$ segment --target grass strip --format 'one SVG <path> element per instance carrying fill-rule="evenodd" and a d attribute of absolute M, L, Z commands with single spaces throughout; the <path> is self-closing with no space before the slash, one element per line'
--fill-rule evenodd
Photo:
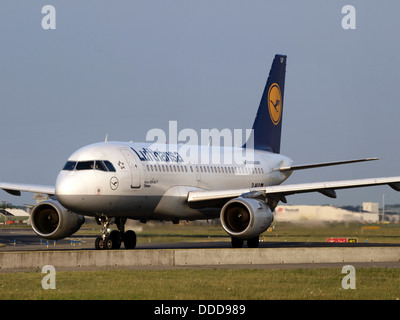
<path fill-rule="evenodd" d="M 167 299 L 178 300 L 182 299 L 199 300 L 231 300 L 310 299 L 400 299 L 400 270 L 396 268 L 356 268 L 356 289 L 342 289 L 342 280 L 345 275 L 341 273 L 341 268 L 301 269 L 268 270 L 260 269 L 218 269 L 183 269 L 161 270 L 121 270 L 99 271 L 56 271 L 56 289 L 43 290 L 42 285 L 42 279 L 47 274 L 42 274 L 40 270 L 33 272 L 0 273 L 0 299 L 22 300 L 27 299 L 90 299 L 117 299 L 162 300 Z"/>

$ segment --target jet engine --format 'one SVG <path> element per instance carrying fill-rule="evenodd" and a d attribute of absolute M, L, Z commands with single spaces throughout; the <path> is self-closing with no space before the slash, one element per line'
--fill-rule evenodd
<path fill-rule="evenodd" d="M 220 214 L 220 219 L 224 230 L 234 238 L 248 240 L 258 236 L 263 232 L 267 230 L 273 221 L 274 217 L 270 209 L 264 201 L 248 198 L 238 197 L 227 202 L 223 207 Z"/>
<path fill-rule="evenodd" d="M 63 207 L 57 200 L 52 198 L 42 202 L 35 206 L 31 214 L 31 224 L 34 231 L 41 237 L 51 240 L 56 240 L 64 238 L 78 231 L 85 220 L 83 216 L 72 212 Z"/>

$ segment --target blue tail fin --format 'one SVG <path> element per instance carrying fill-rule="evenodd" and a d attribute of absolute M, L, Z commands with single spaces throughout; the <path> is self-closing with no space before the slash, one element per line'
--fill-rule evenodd
<path fill-rule="evenodd" d="M 273 152 L 276 153 L 280 153 L 280 152 L 282 117 L 284 97 L 285 76 L 287 55 L 275 55 L 264 91 L 262 97 L 256 116 L 253 126 L 253 137 L 249 137 L 254 139 L 254 146 L 249 146 L 249 141 L 242 147 L 252 147 L 255 149 Z"/>

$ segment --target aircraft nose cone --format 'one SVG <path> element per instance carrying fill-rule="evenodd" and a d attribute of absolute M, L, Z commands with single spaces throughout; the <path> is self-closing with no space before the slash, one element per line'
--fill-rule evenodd
<path fill-rule="evenodd" d="M 88 190 L 86 181 L 74 173 L 66 172 L 61 172 L 58 176 L 56 182 L 56 187 L 55 191 L 57 199 L 64 207 L 74 211 L 78 211 L 79 207 L 79 202 L 81 202 L 88 193 Z"/>

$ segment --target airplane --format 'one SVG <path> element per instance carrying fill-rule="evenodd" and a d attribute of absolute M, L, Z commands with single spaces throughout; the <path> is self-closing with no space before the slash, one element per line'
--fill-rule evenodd
<path fill-rule="evenodd" d="M 0 188 L 16 197 L 23 192 L 46 193 L 50 198 L 36 205 L 31 212 L 31 225 L 36 234 L 42 238 L 55 240 L 67 237 L 79 230 L 86 216 L 93 216 L 101 227 L 101 236 L 96 237 L 95 249 L 119 249 L 123 242 L 125 249 L 134 249 L 136 245 L 136 233 L 132 230 L 125 231 L 125 224 L 128 218 L 144 222 L 151 220 L 171 221 L 178 224 L 181 219 L 189 221 L 220 218 L 223 229 L 230 235 L 233 248 L 242 248 L 246 241 L 249 248 L 259 247 L 259 235 L 269 228 L 274 218 L 274 211 L 279 202 L 287 203 L 286 197 L 295 194 L 318 192 L 330 198 L 336 198 L 336 190 L 381 185 L 387 185 L 400 192 L 400 177 L 377 178 L 296 184 L 282 184 L 294 171 L 315 168 L 377 160 L 377 158 L 370 158 L 299 165 L 293 165 L 293 161 L 280 153 L 282 120 L 287 56 L 277 54 L 274 58 L 249 139 L 240 147 L 209 146 L 201 145 L 194 146 L 195 152 L 187 152 L 188 148 L 184 145 L 158 143 L 110 142 L 106 141 L 85 146 L 72 154 L 58 175 L 54 186 L 24 184 L 0 182 Z M 241 161 L 202 161 L 200 155 L 216 154 L 224 158 L 228 152 Z M 115 223 L 118 229 L 110 232 L 110 223 Z"/>

